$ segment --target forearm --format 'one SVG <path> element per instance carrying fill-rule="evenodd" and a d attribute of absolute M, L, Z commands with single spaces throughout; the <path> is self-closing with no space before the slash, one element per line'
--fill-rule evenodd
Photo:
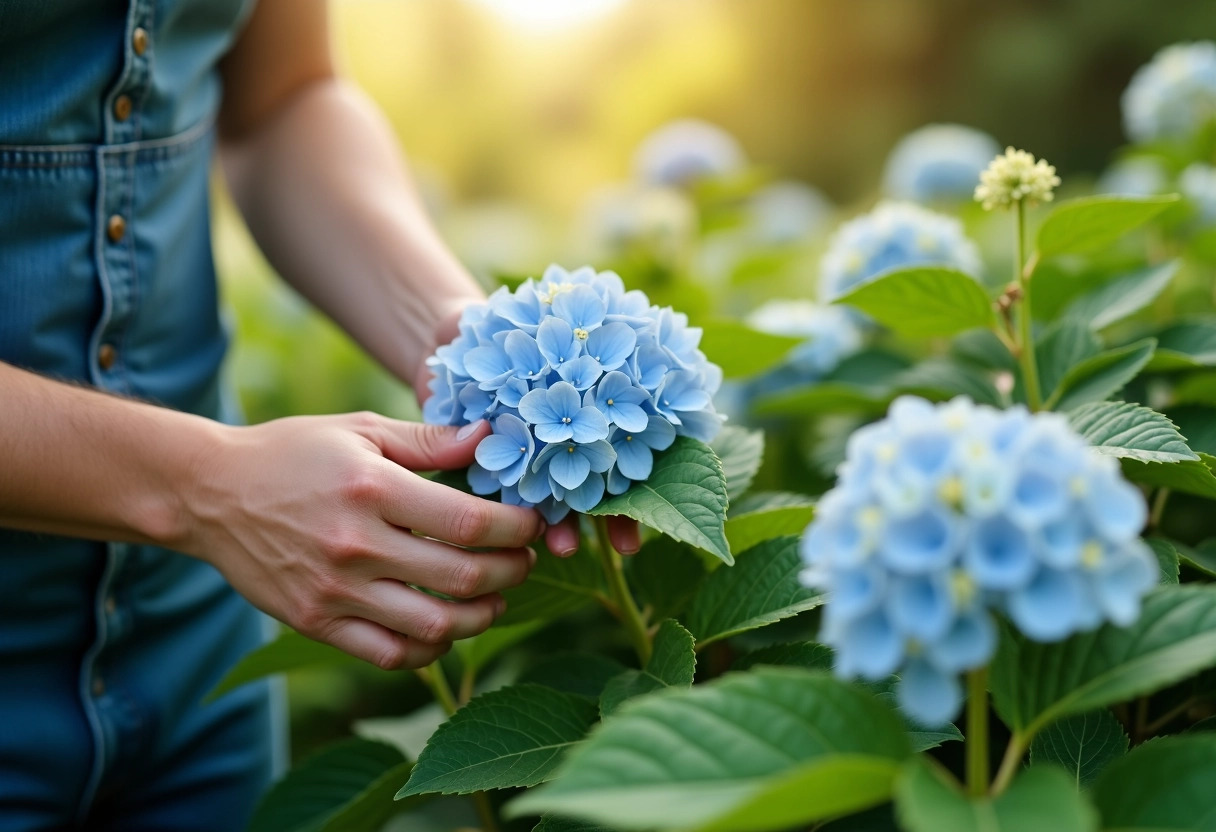
<path fill-rule="evenodd" d="M 197 462 L 213 445 L 222 427 L 208 420 L 58 382 L 0 363 L 0 526 L 62 535 L 176 546 L 183 539 L 185 510 L 181 487 L 191 479 Z"/>
<path fill-rule="evenodd" d="M 331 78 L 307 84 L 248 133 L 225 140 L 221 157 L 231 190 L 258 243 L 282 277 L 333 318 L 383 364 L 405 381 L 416 381 L 423 361 L 436 345 L 437 330 L 469 302 L 484 297 L 481 289 L 445 246 L 428 219 L 399 154 L 394 137 L 375 107 L 352 87 Z"/>

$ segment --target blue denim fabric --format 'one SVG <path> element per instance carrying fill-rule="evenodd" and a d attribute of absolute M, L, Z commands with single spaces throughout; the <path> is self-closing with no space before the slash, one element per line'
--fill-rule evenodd
<path fill-rule="evenodd" d="M 249 13 L 247 0 L 0 0 L 0 360 L 44 374 L 223 420 L 238 418 L 219 376 L 228 339 L 220 314 L 210 246 L 208 181 L 221 88 L 215 67 Z M 224 830 L 241 828 L 281 757 L 281 723 L 269 685 L 249 686 L 208 705 L 200 700 L 236 660 L 266 639 L 269 621 L 235 593 L 212 566 L 156 547 L 84 541 L 0 530 L 0 828 L 8 832 L 79 828 L 93 830 Z M 117 240 L 107 233 L 115 216 L 126 224 Z M 137 27 L 149 35 L 142 54 L 135 48 Z"/>

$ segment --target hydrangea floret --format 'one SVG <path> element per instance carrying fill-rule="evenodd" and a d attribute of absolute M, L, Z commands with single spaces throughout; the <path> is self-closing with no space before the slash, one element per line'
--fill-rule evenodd
<path fill-rule="evenodd" d="M 884 175 L 884 191 L 893 198 L 918 202 L 956 202 L 970 199 L 977 178 L 1000 148 L 995 139 L 983 132 L 967 126 L 955 124 L 931 124 L 909 133 L 895 146 L 887 160 Z"/>
<path fill-rule="evenodd" d="M 974 197 L 986 210 L 1015 207 L 1018 203 L 1034 204 L 1038 202 L 1050 202 L 1054 197 L 1054 188 L 1060 185 L 1061 181 L 1052 165 L 1041 159 L 1036 161 L 1035 157 L 1026 151 L 1008 147 L 1003 155 L 997 155 L 980 175 L 980 184 L 975 188 Z"/>
<path fill-rule="evenodd" d="M 704 179 L 721 178 L 738 172 L 745 165 L 745 155 L 735 138 L 718 126 L 696 119 L 681 119 L 669 123 L 657 129 L 643 140 L 636 153 L 634 162 L 638 178 L 649 185 L 683 187 Z"/>
<path fill-rule="evenodd" d="M 981 264 L 978 248 L 965 235 L 962 225 L 957 219 L 906 202 L 883 202 L 869 213 L 844 223 L 834 235 L 820 264 L 819 299 L 824 302 L 835 300 L 857 286 L 891 269 L 925 265 L 949 266 L 978 277 Z"/>
<path fill-rule="evenodd" d="M 1216 226 L 1216 167 L 1202 163 L 1193 163 L 1183 170 L 1178 179 L 1179 188 L 1195 210 L 1195 219 L 1202 227 Z"/>
<path fill-rule="evenodd" d="M 620 276 L 586 267 L 571 271 L 551 265 L 540 280 L 529 279 L 513 291 L 500 287 L 485 304 L 469 305 L 461 316 L 458 336 L 428 359 L 433 375 L 422 414 L 428 423 L 462 425 L 480 419 L 490 420 L 493 432 L 479 443 L 468 477 L 475 494 L 499 494 L 504 502 L 539 508 L 550 522 L 557 522 L 570 511 L 588 512 L 608 493 L 619 494 L 651 475 L 654 452 L 667 449 L 680 434 L 709 442 L 719 430 L 722 419 L 713 409 L 712 397 L 722 382 L 722 371 L 698 349 L 702 330 L 689 326 L 686 316 L 651 304 L 643 292 L 626 290 Z"/>
<path fill-rule="evenodd" d="M 1164 139 L 1185 140 L 1216 119 L 1216 41 L 1172 44 L 1158 52 L 1151 61 L 1136 72 L 1123 95 L 1122 104 L 1125 129 L 1130 138 L 1140 143 Z"/>
<path fill-rule="evenodd" d="M 897 696 L 910 717 L 929 726 L 945 723 L 956 715 L 963 700 L 959 674 L 987 665 L 996 650 L 998 613 L 1028 638 L 1049 643 L 1109 621 L 1124 627 L 1138 618 L 1142 596 L 1157 582 L 1156 558 L 1138 536 L 1148 514 L 1142 493 L 1123 479 L 1117 460 L 1092 450 L 1060 414 L 1031 414 L 1021 406 L 1002 411 L 960 397 L 939 406 L 909 395 L 895 400 L 886 419 L 860 429 L 850 439 L 836 486 L 824 496 L 802 541 L 803 583 L 828 592 L 821 639 L 835 649 L 838 675 L 877 681 L 898 673 Z"/>

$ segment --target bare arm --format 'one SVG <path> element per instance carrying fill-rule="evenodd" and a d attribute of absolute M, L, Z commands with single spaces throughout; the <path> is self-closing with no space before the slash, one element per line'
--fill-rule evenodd
<path fill-rule="evenodd" d="M 485 298 L 481 289 L 449 251 L 428 220 L 387 124 L 376 108 L 354 88 L 335 77 L 329 46 L 324 0 L 263 0 L 237 46 L 225 62 L 225 101 L 221 124 L 221 155 L 230 188 L 257 241 L 283 277 L 341 325 L 373 355 L 400 378 L 416 386 L 427 377 L 422 363 L 439 341 L 449 338 L 448 328 L 464 304 Z"/>
<path fill-rule="evenodd" d="M 536 512 L 485 501 L 425 480 L 410 471 L 466 466 L 488 428 L 483 422 L 463 435 L 453 428 L 403 423 L 371 414 L 292 418 L 238 428 L 42 378 L 0 362 L 0 525 L 55 534 L 160 544 L 213 563 L 251 602 L 302 632 L 386 668 L 425 665 L 447 649 L 450 641 L 483 632 L 503 609 L 498 591 L 522 583 L 535 556 L 523 547 L 544 528 Z M 420 585 L 468 600 L 448 603 L 407 586 Z M 495 551 L 473 553 L 462 546 L 487 547 Z"/>

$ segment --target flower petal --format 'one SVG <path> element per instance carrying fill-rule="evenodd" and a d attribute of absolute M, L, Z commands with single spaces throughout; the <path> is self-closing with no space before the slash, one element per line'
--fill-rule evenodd
<path fill-rule="evenodd" d="M 586 456 L 577 452 L 577 448 L 572 444 L 566 444 L 563 449 L 553 455 L 549 463 L 549 473 L 558 484 L 567 489 L 575 489 L 584 482 L 590 473 L 590 463 Z"/>

